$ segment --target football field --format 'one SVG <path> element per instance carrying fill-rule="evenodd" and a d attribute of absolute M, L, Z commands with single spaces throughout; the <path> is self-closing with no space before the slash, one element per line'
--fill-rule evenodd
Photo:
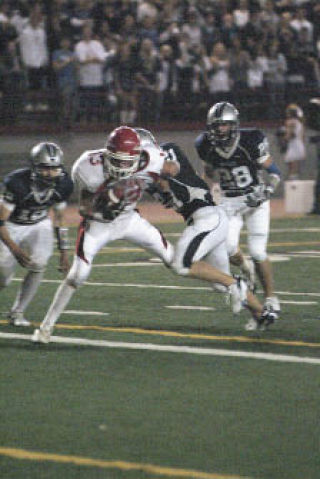
<path fill-rule="evenodd" d="M 31 328 L 14 328 L 8 325 L 5 314 L 10 308 L 23 273 L 19 268 L 15 280 L 1 295 L 0 342 L 1 367 L 0 394 L 0 479 L 151 479 L 164 478 L 211 479 L 319 479 L 320 475 L 320 287 L 320 217 L 309 216 L 302 218 L 272 220 L 269 252 L 273 264 L 276 288 L 282 307 L 281 319 L 266 332 L 248 332 L 243 329 L 249 315 L 245 310 L 237 316 L 232 315 L 223 295 L 213 292 L 207 283 L 175 276 L 147 252 L 123 241 L 110 244 L 97 257 L 89 280 L 74 296 L 56 327 L 52 342 L 47 345 L 31 344 L 30 335 L 43 317 L 62 278 L 57 270 L 58 254 L 54 254 L 36 297 L 25 316 L 33 322 Z M 175 242 L 183 223 L 158 225 L 171 242 Z M 240 239 L 245 251 L 246 234 Z"/>

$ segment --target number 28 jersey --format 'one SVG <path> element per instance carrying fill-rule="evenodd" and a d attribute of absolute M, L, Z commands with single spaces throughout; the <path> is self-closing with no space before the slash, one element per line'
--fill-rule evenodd
<path fill-rule="evenodd" d="M 253 186 L 263 183 L 262 174 L 262 164 L 270 157 L 268 141 L 266 137 L 262 131 L 258 129 L 240 129 L 239 137 L 234 146 L 228 152 L 211 144 L 205 132 L 199 135 L 195 143 L 196 148 L 200 158 L 213 172 L 218 172 L 222 192 L 225 196 L 230 197 L 242 196 L 248 193 Z"/>

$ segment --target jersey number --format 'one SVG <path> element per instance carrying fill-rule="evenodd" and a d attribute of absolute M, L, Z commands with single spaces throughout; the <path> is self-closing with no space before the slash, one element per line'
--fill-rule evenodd
<path fill-rule="evenodd" d="M 220 169 L 219 171 L 222 184 L 234 183 L 239 188 L 244 188 L 248 186 L 252 183 L 253 179 L 247 166 L 243 165 L 244 166 L 235 167 L 230 171 L 227 169 Z"/>

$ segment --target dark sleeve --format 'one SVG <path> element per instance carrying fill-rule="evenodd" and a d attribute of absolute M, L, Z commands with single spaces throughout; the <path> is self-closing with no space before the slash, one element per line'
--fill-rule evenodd
<path fill-rule="evenodd" d="M 9 175 L 4 178 L 3 185 L 3 200 L 8 203 L 17 204 L 19 200 L 19 189 L 20 191 L 19 182 L 13 176 Z"/>
<path fill-rule="evenodd" d="M 196 138 L 195 143 L 195 147 L 198 154 L 201 160 L 206 161 L 205 159 L 204 148 L 205 138 L 204 133 L 202 133 Z"/>
<path fill-rule="evenodd" d="M 67 201 L 71 195 L 73 191 L 74 186 L 69 174 L 66 173 L 64 177 L 63 177 L 60 185 L 59 186 L 59 194 L 61 198 L 60 201 Z"/>

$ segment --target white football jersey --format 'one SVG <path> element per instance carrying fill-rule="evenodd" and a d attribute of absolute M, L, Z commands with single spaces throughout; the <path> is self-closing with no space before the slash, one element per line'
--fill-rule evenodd
<path fill-rule="evenodd" d="M 103 170 L 103 156 L 104 150 L 91 150 L 83 153 L 75 163 L 72 168 L 71 176 L 77 188 L 79 195 L 81 199 L 81 192 L 85 190 L 93 193 L 97 192 L 101 185 L 108 179 L 106 171 Z M 145 180 L 146 188 L 160 175 L 165 159 L 165 155 L 159 148 L 149 148 L 144 150 L 147 154 L 142 162 L 138 172 L 131 176 Z M 137 200 L 125 206 L 125 207 L 119 214 L 123 214 L 136 208 Z M 100 212 L 93 211 L 89 213 L 91 217 L 99 221 L 105 221 Z M 142 190 L 141 197 L 143 192 Z"/>

